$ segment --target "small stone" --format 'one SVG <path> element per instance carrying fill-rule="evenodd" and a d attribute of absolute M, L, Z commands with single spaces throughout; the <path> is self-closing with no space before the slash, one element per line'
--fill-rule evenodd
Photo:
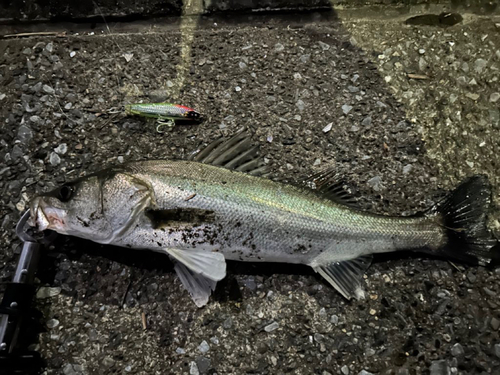
<path fill-rule="evenodd" d="M 450 369 L 446 361 L 447 360 L 436 360 L 431 363 L 430 371 L 430 375 L 451 375 Z"/>
<path fill-rule="evenodd" d="M 50 319 L 46 324 L 49 329 L 51 329 L 56 328 L 59 324 L 60 322 L 56 319 Z"/>
<path fill-rule="evenodd" d="M 176 349 L 176 353 L 181 355 L 186 353 L 185 349 L 179 347 L 177 348 Z"/>
<path fill-rule="evenodd" d="M 313 164 L 313 166 L 317 166 L 321 164 L 321 159 L 318 158 L 317 160 L 316 158 Z"/>
<path fill-rule="evenodd" d="M 54 150 L 57 154 L 62 155 L 66 154 L 68 148 L 66 143 L 62 143 L 56 148 Z"/>
<path fill-rule="evenodd" d="M 477 85 L 477 81 L 473 78 L 469 81 L 469 85 L 473 86 Z"/>
<path fill-rule="evenodd" d="M 462 345 L 459 343 L 457 343 L 453 345 L 451 349 L 451 354 L 455 357 L 456 357 L 460 356 L 464 354 L 464 350 Z"/>
<path fill-rule="evenodd" d="M 373 190 L 378 191 L 380 191 L 381 187 L 381 178 L 380 176 L 376 176 L 367 181 L 369 186 L 373 188 Z"/>
<path fill-rule="evenodd" d="M 202 374 L 206 374 L 210 368 L 211 366 L 211 362 L 209 358 L 203 357 L 198 357 L 196 358 L 196 362 L 199 372 Z"/>
<path fill-rule="evenodd" d="M 487 64 L 487 61 L 483 59 L 477 59 L 474 64 L 474 70 L 478 73 L 482 73 L 482 71 L 486 68 Z"/>
<path fill-rule="evenodd" d="M 271 135 L 267 136 L 266 140 L 268 143 L 272 143 L 273 139 L 273 137 L 274 136 Z"/>
<path fill-rule="evenodd" d="M 272 323 L 268 325 L 263 329 L 267 332 L 271 332 L 279 328 L 279 324 L 276 322 L 272 322 Z"/>
<path fill-rule="evenodd" d="M 353 107 L 347 104 L 344 104 L 342 107 L 343 112 L 344 114 L 348 114 L 352 109 Z"/>
<path fill-rule="evenodd" d="M 46 84 L 42 86 L 42 88 L 45 93 L 50 94 L 54 94 L 55 91 L 54 90 L 52 87 Z"/>
<path fill-rule="evenodd" d="M 22 53 L 25 55 L 30 55 L 32 52 L 31 48 L 25 48 Z"/>
<path fill-rule="evenodd" d="M 174 83 L 172 81 L 168 80 L 166 83 L 167 87 L 170 88 L 174 87 Z"/>
<path fill-rule="evenodd" d="M 130 372 L 132 371 L 132 367 L 129 365 L 127 365 L 124 369 L 125 372 Z"/>
<path fill-rule="evenodd" d="M 294 115 L 294 120 L 299 121 L 303 120 L 302 119 L 301 115 L 297 114 L 298 115 Z"/>
<path fill-rule="evenodd" d="M 242 90 L 240 86 L 236 86 L 235 89 L 236 92 L 240 92 Z"/>
<path fill-rule="evenodd" d="M 58 295 L 62 292 L 60 287 L 42 287 L 37 291 L 36 296 L 37 299 L 41 299 L 53 297 Z"/>
<path fill-rule="evenodd" d="M 309 59 L 310 59 L 310 55 L 306 54 L 308 55 L 303 55 L 300 57 L 300 61 L 305 64 L 308 63 Z"/>
<path fill-rule="evenodd" d="M 322 50 L 324 51 L 328 51 L 330 49 L 330 45 L 326 43 L 319 41 L 318 43 Z"/>
<path fill-rule="evenodd" d="M 246 63 L 242 62 L 239 62 L 239 66 L 241 69 L 245 69 L 247 67 Z"/>
<path fill-rule="evenodd" d="M 369 312 L 369 314 L 373 316 L 374 315 L 376 314 L 376 310 L 374 309 L 370 309 Z"/>
<path fill-rule="evenodd" d="M 73 104 L 71 103 L 66 103 L 64 107 L 66 110 L 70 110 L 72 108 Z"/>
<path fill-rule="evenodd" d="M 49 160 L 50 164 L 54 166 L 56 166 L 60 164 L 61 162 L 61 160 L 59 156 L 56 152 L 52 152 L 50 155 Z"/>
<path fill-rule="evenodd" d="M 475 167 L 474 166 L 474 162 L 468 161 L 466 161 L 466 164 L 471 168 Z"/>
<path fill-rule="evenodd" d="M 418 50 L 419 54 L 423 55 L 424 53 L 425 55 L 425 49 L 420 49 Z"/>
<path fill-rule="evenodd" d="M 25 126 L 24 124 L 20 126 L 18 130 L 17 137 L 22 143 L 26 143 L 30 141 L 33 137 L 33 133 L 31 129 L 26 125 Z"/>
<path fill-rule="evenodd" d="M 45 46 L 45 50 L 50 53 L 54 52 L 53 51 L 53 44 L 54 43 L 50 42 Z"/>
<path fill-rule="evenodd" d="M 371 373 L 365 370 L 361 370 L 358 374 L 359 375 L 373 375 L 373 373 Z"/>
<path fill-rule="evenodd" d="M 372 122 L 372 118 L 369 116 L 368 116 L 364 118 L 361 123 L 364 126 L 370 126 Z"/>
<path fill-rule="evenodd" d="M 465 96 L 475 101 L 477 101 L 478 100 L 480 96 L 479 94 L 471 93 L 467 93 Z"/>
<path fill-rule="evenodd" d="M 7 95 L 3 93 L 1 94 L 0 95 L 0 101 L 4 99 L 6 96 Z"/>
<path fill-rule="evenodd" d="M 333 324 L 337 325 L 339 321 L 339 317 L 336 315 L 332 315 L 330 319 L 330 322 Z"/>
<path fill-rule="evenodd" d="M 497 319 L 493 317 L 490 322 L 491 328 L 495 331 L 497 331 L 499 329 L 500 325 L 500 321 Z"/>
<path fill-rule="evenodd" d="M 115 360 L 112 358 L 108 356 L 103 359 L 102 363 L 105 367 L 110 368 L 114 366 L 115 364 Z"/>
<path fill-rule="evenodd" d="M 130 62 L 134 55 L 133 53 L 125 53 L 121 56 L 123 56 L 127 63 Z"/>
<path fill-rule="evenodd" d="M 342 374 L 347 375 L 349 375 L 349 369 L 347 365 L 345 365 L 341 367 L 341 370 Z"/>
<path fill-rule="evenodd" d="M 301 74 L 297 72 L 298 73 L 294 73 L 293 77 L 295 78 L 293 79 L 300 80 L 302 78 Z"/>
<path fill-rule="evenodd" d="M 424 57 L 420 57 L 418 65 L 419 66 L 419 70 L 421 71 L 425 71 L 428 67 L 427 61 L 426 61 Z"/>
<path fill-rule="evenodd" d="M 228 318 L 224 321 L 222 325 L 223 325 L 223 328 L 227 330 L 231 328 L 233 324 L 233 321 L 231 317 Z"/>
<path fill-rule="evenodd" d="M 191 363 L 190 361 L 190 365 L 189 374 L 192 375 L 198 375 L 200 374 L 197 366 L 196 362 L 192 361 Z"/>
<path fill-rule="evenodd" d="M 66 375 L 76 375 L 79 373 L 75 370 L 75 366 L 72 364 L 66 364 L 63 369 L 63 374 Z"/>
<path fill-rule="evenodd" d="M 495 354 L 499 359 L 500 357 L 500 344 L 495 344 L 494 346 L 494 350 Z"/>
<path fill-rule="evenodd" d="M 300 99 L 296 102 L 296 107 L 300 110 L 298 111 L 303 111 L 305 108 L 305 103 Z"/>
<path fill-rule="evenodd" d="M 359 88 L 355 86 L 348 86 L 348 91 L 352 93 L 359 92 Z"/>
<path fill-rule="evenodd" d="M 214 336 L 210 338 L 210 340 L 213 344 L 218 345 L 220 343 L 218 338 L 215 336 Z"/>
<path fill-rule="evenodd" d="M 76 54 L 76 52 L 75 51 L 71 51 L 70 53 L 70 57 L 73 58 Z"/>
<path fill-rule="evenodd" d="M 204 340 L 198 347 L 198 350 L 202 353 L 207 353 L 209 351 L 210 347 L 208 343 Z"/>
<path fill-rule="evenodd" d="M 496 103 L 500 98 L 500 93 L 499 93 L 496 92 L 491 94 L 489 100 L 491 101 L 489 102 Z"/>
<path fill-rule="evenodd" d="M 410 164 L 409 164 L 403 167 L 403 174 L 405 175 L 410 173 L 413 168 L 414 167 Z"/>
<path fill-rule="evenodd" d="M 276 43 L 278 44 L 275 44 L 274 49 L 276 52 L 280 52 L 284 51 L 285 47 L 280 43 Z"/>
<path fill-rule="evenodd" d="M 327 133 L 332 129 L 333 123 L 330 123 L 328 124 L 321 130 L 325 133 Z"/>
<path fill-rule="evenodd" d="M 358 126 L 354 125 L 353 125 L 350 130 L 351 132 L 355 132 L 359 131 L 360 128 Z"/>
<path fill-rule="evenodd" d="M 461 67 L 463 71 L 467 73 L 469 70 L 469 66 L 467 62 L 463 62 Z"/>

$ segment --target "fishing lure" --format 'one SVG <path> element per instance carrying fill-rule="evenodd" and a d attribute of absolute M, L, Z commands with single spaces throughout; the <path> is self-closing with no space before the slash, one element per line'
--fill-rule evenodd
<path fill-rule="evenodd" d="M 161 133 L 165 132 L 160 130 L 164 126 L 166 126 L 168 131 L 172 129 L 175 125 L 176 121 L 182 121 L 201 122 L 202 118 L 201 114 L 191 108 L 185 106 L 169 103 L 138 103 L 136 104 L 130 104 L 125 106 L 126 113 L 134 115 L 138 115 L 143 117 L 156 119 L 157 126 L 156 128 L 157 132 Z"/>

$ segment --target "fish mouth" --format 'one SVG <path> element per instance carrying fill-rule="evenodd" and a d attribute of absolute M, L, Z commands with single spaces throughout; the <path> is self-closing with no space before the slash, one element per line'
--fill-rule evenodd
<path fill-rule="evenodd" d="M 30 205 L 30 217 L 28 220 L 28 225 L 34 227 L 39 231 L 43 231 L 47 229 L 51 229 L 60 232 L 64 232 L 65 219 L 65 210 L 55 207 L 51 206 L 41 197 L 36 197 Z"/>

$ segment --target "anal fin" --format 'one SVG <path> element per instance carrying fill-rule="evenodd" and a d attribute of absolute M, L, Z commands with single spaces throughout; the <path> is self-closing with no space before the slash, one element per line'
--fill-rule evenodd
<path fill-rule="evenodd" d="M 199 250 L 171 249 L 166 249 L 167 253 L 190 270 L 211 280 L 218 281 L 224 278 L 226 274 L 226 264 L 224 255 L 222 253 Z"/>
<path fill-rule="evenodd" d="M 192 298 L 197 307 L 202 307 L 207 304 L 210 296 L 212 292 L 216 288 L 217 281 L 212 280 L 202 275 L 195 273 L 188 268 L 183 264 L 177 261 L 174 268 L 181 282 Z"/>
<path fill-rule="evenodd" d="M 338 291 L 347 299 L 355 298 L 356 299 L 364 299 L 365 296 L 362 284 L 363 275 L 370 265 L 372 259 L 372 255 L 368 255 L 349 260 L 329 263 L 322 265 L 314 266 L 313 269 L 320 274 Z"/>

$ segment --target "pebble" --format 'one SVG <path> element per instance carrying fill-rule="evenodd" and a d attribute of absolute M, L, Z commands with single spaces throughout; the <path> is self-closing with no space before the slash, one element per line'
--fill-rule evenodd
<path fill-rule="evenodd" d="M 54 297 L 60 294 L 61 292 L 61 288 L 59 287 L 42 287 L 37 291 L 36 296 L 36 298 L 39 299 Z"/>
<path fill-rule="evenodd" d="M 284 51 L 285 47 L 280 43 L 276 43 L 278 44 L 275 44 L 274 48 L 276 52 L 280 52 Z"/>
<path fill-rule="evenodd" d="M 33 137 L 33 133 L 30 127 L 24 124 L 20 126 L 18 130 L 17 137 L 22 143 L 26 143 L 30 141 Z"/>
<path fill-rule="evenodd" d="M 240 92 L 242 90 L 240 86 L 236 86 L 235 89 L 236 92 Z"/>
<path fill-rule="evenodd" d="M 70 53 L 70 57 L 72 58 L 77 54 L 75 53 L 77 52 L 73 51 L 71 52 Z"/>
<path fill-rule="evenodd" d="M 453 345 L 451 349 L 451 354 L 455 357 L 456 357 L 460 356 L 464 354 L 464 350 L 462 345 L 459 343 L 457 343 Z"/>
<path fill-rule="evenodd" d="M 368 116 L 364 118 L 361 123 L 364 126 L 370 126 L 372 122 L 372 120 L 371 116 Z"/>
<path fill-rule="evenodd" d="M 375 176 L 367 181 L 368 185 L 374 189 L 372 190 L 379 191 L 380 191 L 381 177 L 379 176 Z"/>
<path fill-rule="evenodd" d="M 56 148 L 54 150 L 57 154 L 62 155 L 66 154 L 68 148 L 66 143 L 62 143 Z"/>
<path fill-rule="evenodd" d="M 76 375 L 81 374 L 82 367 L 80 365 L 66 364 L 63 369 L 63 374 L 66 375 Z"/>
<path fill-rule="evenodd" d="M 500 357 L 500 344 L 495 344 L 494 346 L 494 350 L 495 354 L 499 359 Z"/>
<path fill-rule="evenodd" d="M 177 354 L 181 354 L 181 355 L 186 353 L 185 349 L 178 347 L 177 349 L 176 347 L 176 352 Z"/>
<path fill-rule="evenodd" d="M 56 166 L 60 164 L 61 162 L 61 160 L 59 156 L 56 152 L 52 152 L 50 155 L 49 160 L 50 164 L 54 166 Z"/>
<path fill-rule="evenodd" d="M 327 133 L 332 129 L 333 123 L 330 123 L 328 124 L 321 130 L 325 133 Z"/>
<path fill-rule="evenodd" d="M 410 173 L 413 167 L 411 164 L 409 164 L 403 167 L 403 174 L 405 174 L 405 175 Z"/>
<path fill-rule="evenodd" d="M 272 323 L 268 325 L 263 329 L 267 332 L 271 332 L 279 328 L 279 324 L 276 322 L 272 322 Z"/>
<path fill-rule="evenodd" d="M 15 161 L 19 160 L 23 155 L 24 154 L 22 149 L 21 148 L 17 143 L 13 148 L 10 154 L 10 157 Z"/>
<path fill-rule="evenodd" d="M 198 350 L 202 353 L 207 353 L 209 351 L 210 347 L 208 343 L 204 340 L 198 347 Z"/>
<path fill-rule="evenodd" d="M 247 67 L 246 63 L 242 62 L 239 62 L 239 66 L 241 69 L 245 69 Z"/>
<path fill-rule="evenodd" d="M 44 85 L 43 85 L 42 89 L 45 93 L 50 94 L 54 94 L 55 91 L 54 90 L 52 87 L 46 84 Z"/>
<path fill-rule="evenodd" d="M 347 104 L 344 104 L 342 107 L 343 112 L 344 114 L 348 114 L 352 109 L 353 107 Z"/>
<path fill-rule="evenodd" d="M 294 73 L 293 77 L 295 78 L 293 79 L 300 80 L 302 78 L 301 74 L 297 72 L 298 73 Z"/>
<path fill-rule="evenodd" d="M 46 324 L 49 329 L 51 329 L 56 328 L 59 324 L 60 322 L 56 319 L 51 319 L 49 320 L 48 320 Z"/>
<path fill-rule="evenodd" d="M 436 360 L 431 363 L 430 370 L 430 375 L 449 375 L 451 374 L 450 369 L 446 361 L 447 360 Z"/>
<path fill-rule="evenodd" d="M 423 55 L 424 53 L 425 55 L 425 49 L 420 49 L 418 50 L 419 54 Z"/>
<path fill-rule="evenodd" d="M 496 103 L 500 98 L 500 93 L 499 93 L 496 92 L 491 94 L 489 100 L 491 101 L 489 102 Z"/>
<path fill-rule="evenodd" d="M 487 61 L 483 59 L 477 59 L 474 64 L 474 68 L 477 73 L 481 73 L 486 67 L 487 65 Z"/>
<path fill-rule="evenodd" d="M 322 50 L 324 51 L 328 51 L 330 49 L 330 45 L 326 43 L 319 41 L 318 43 Z"/>
<path fill-rule="evenodd" d="M 211 366 L 211 362 L 209 358 L 203 357 L 197 357 L 196 360 L 197 367 L 200 373 L 203 374 L 207 373 Z"/>
<path fill-rule="evenodd" d="M 110 368 L 114 366 L 115 364 L 115 360 L 112 358 L 108 356 L 109 357 L 105 357 L 102 362 L 105 367 Z"/>
<path fill-rule="evenodd" d="M 64 107 L 66 110 L 70 110 L 71 109 L 73 104 L 71 103 L 66 103 Z"/>
<path fill-rule="evenodd" d="M 190 361 L 190 365 L 189 374 L 192 375 L 198 375 L 200 374 L 196 362 L 192 361 L 191 363 Z"/>
<path fill-rule="evenodd" d="M 490 324 L 493 330 L 496 331 L 500 328 L 500 321 L 497 319 L 493 317 L 490 322 Z"/>
<path fill-rule="evenodd" d="M 0 101 L 4 99 L 6 96 L 7 95 L 3 93 L 1 94 L 0 95 Z"/>
<path fill-rule="evenodd" d="M 359 88 L 355 86 L 348 86 L 348 91 L 352 93 L 359 92 Z"/>
<path fill-rule="evenodd" d="M 305 103 L 300 99 L 296 102 L 296 107 L 300 110 L 298 111 L 303 111 L 305 108 Z"/>
<path fill-rule="evenodd" d="M 50 42 L 45 46 L 45 50 L 50 53 L 54 52 L 53 51 L 53 44 L 54 43 Z"/>
<path fill-rule="evenodd" d="M 479 94 L 471 93 L 467 93 L 465 96 L 475 101 L 477 101 L 478 100 L 480 96 Z"/>
<path fill-rule="evenodd" d="M 339 321 L 339 317 L 336 315 L 332 315 L 330 319 L 330 322 L 336 325 L 336 323 L 337 325 Z"/>
<path fill-rule="evenodd" d="M 365 370 L 361 370 L 358 374 L 359 375 L 372 375 L 374 374 Z"/>
<path fill-rule="evenodd" d="M 347 365 L 345 365 L 341 367 L 341 370 L 342 374 L 347 375 L 349 375 L 349 369 Z"/>

